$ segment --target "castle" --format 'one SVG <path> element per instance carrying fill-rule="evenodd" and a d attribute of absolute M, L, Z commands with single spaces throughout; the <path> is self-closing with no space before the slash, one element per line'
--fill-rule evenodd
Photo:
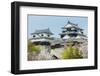
<path fill-rule="evenodd" d="M 33 34 L 32 32 L 31 34 L 33 38 L 32 37 L 31 41 L 36 44 L 39 44 L 44 45 L 42 44 L 47 45 L 51 45 L 49 44 L 54 45 L 61 43 L 60 44 L 64 42 L 68 42 L 66 43 L 71 42 L 76 42 L 81 43 L 87 40 L 87 36 L 85 35 L 84 34 L 83 29 L 78 26 L 78 24 L 71 23 L 69 20 L 66 25 L 63 27 L 62 28 L 62 32 L 58 35 L 60 35 L 60 38 L 56 39 L 58 38 L 55 38 L 52 36 L 53 34 L 50 30 L 49 28 L 40 30 L 36 30 Z"/>
<path fill-rule="evenodd" d="M 31 42 L 37 45 L 41 45 L 42 46 L 42 50 L 43 50 L 45 51 L 41 51 L 40 56 L 40 60 L 42 56 L 46 56 L 43 58 L 47 58 L 47 60 L 50 59 L 52 59 L 52 57 L 58 59 L 56 58 L 60 58 L 60 55 L 62 51 L 60 51 L 64 49 L 62 48 L 67 44 L 71 42 L 73 43 L 84 44 L 82 43 L 87 42 L 87 36 L 84 34 L 83 29 L 78 26 L 78 24 L 75 24 L 69 21 L 68 21 L 66 25 L 63 27 L 62 26 L 62 31 L 63 32 L 59 33 L 60 38 L 57 38 L 53 37 L 53 34 L 55 34 L 51 32 L 49 28 L 40 30 L 35 30 L 35 32 L 30 34 L 32 35 L 32 38 L 30 39 L 31 41 Z M 55 50 L 55 52 L 51 50 L 55 48 L 58 50 Z M 85 55 L 84 57 L 86 57 Z"/>

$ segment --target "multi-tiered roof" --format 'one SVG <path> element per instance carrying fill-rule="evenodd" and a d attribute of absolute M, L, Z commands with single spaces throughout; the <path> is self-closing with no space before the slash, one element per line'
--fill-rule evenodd
<path fill-rule="evenodd" d="M 60 32 L 60 35 L 62 39 L 66 39 L 67 41 L 70 40 L 68 41 L 73 40 L 77 41 L 75 40 L 79 41 L 80 39 L 83 40 L 81 39 L 86 39 L 86 37 L 83 32 L 83 29 L 78 26 L 78 24 L 71 23 L 69 20 L 68 23 L 63 27 L 62 28 L 63 30 L 61 34 Z"/>
<path fill-rule="evenodd" d="M 53 37 L 50 36 L 54 34 L 50 31 L 50 29 L 48 27 L 47 29 L 37 30 L 36 29 L 34 33 L 31 33 L 32 37 L 31 41 L 34 43 L 43 44 L 50 44 L 50 41 L 53 40 Z"/>
<path fill-rule="evenodd" d="M 32 35 L 34 39 L 45 38 L 51 38 L 51 34 L 52 36 L 53 34 L 49 29 L 48 27 L 47 29 L 37 30 L 36 29 L 34 33 L 31 33 L 31 35 Z"/>
<path fill-rule="evenodd" d="M 36 29 L 34 33 L 31 33 L 31 35 L 37 34 L 41 34 L 44 33 L 49 35 L 53 35 L 53 34 L 48 27 L 47 29 L 37 30 Z"/>

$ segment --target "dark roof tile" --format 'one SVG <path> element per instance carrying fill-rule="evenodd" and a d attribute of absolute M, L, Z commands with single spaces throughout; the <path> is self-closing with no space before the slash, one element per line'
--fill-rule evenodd
<path fill-rule="evenodd" d="M 33 33 L 31 33 L 32 35 L 35 34 L 45 33 L 53 35 L 51 34 L 54 34 L 50 31 L 49 27 L 48 29 L 37 30 Z"/>

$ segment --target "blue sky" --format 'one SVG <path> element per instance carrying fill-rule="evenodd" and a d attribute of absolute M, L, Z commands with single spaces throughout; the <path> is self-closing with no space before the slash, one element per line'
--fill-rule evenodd
<path fill-rule="evenodd" d="M 84 33 L 87 34 L 88 26 L 88 18 L 87 17 L 83 17 L 75 16 L 77 17 L 73 16 L 48 16 L 44 15 L 46 16 L 42 15 L 28 15 L 28 38 L 31 38 L 32 37 L 31 34 L 32 33 L 36 30 L 49 28 L 50 29 L 52 33 L 54 33 L 53 37 L 55 37 L 59 38 L 59 36 L 60 38 L 59 33 L 63 32 L 62 31 L 61 27 L 65 26 L 67 23 L 69 21 L 73 23 L 78 24 L 78 26 L 84 29 Z"/>

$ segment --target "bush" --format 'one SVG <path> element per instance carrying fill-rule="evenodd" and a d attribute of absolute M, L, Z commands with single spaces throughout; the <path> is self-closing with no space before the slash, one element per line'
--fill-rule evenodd
<path fill-rule="evenodd" d="M 69 47 L 65 48 L 63 53 L 62 54 L 62 58 L 65 59 L 76 59 L 83 58 L 82 55 L 82 54 L 77 47 L 67 46 Z"/>
<path fill-rule="evenodd" d="M 31 52 L 39 53 L 40 52 L 40 48 L 39 45 L 36 45 L 30 42 L 28 42 L 28 51 Z"/>

